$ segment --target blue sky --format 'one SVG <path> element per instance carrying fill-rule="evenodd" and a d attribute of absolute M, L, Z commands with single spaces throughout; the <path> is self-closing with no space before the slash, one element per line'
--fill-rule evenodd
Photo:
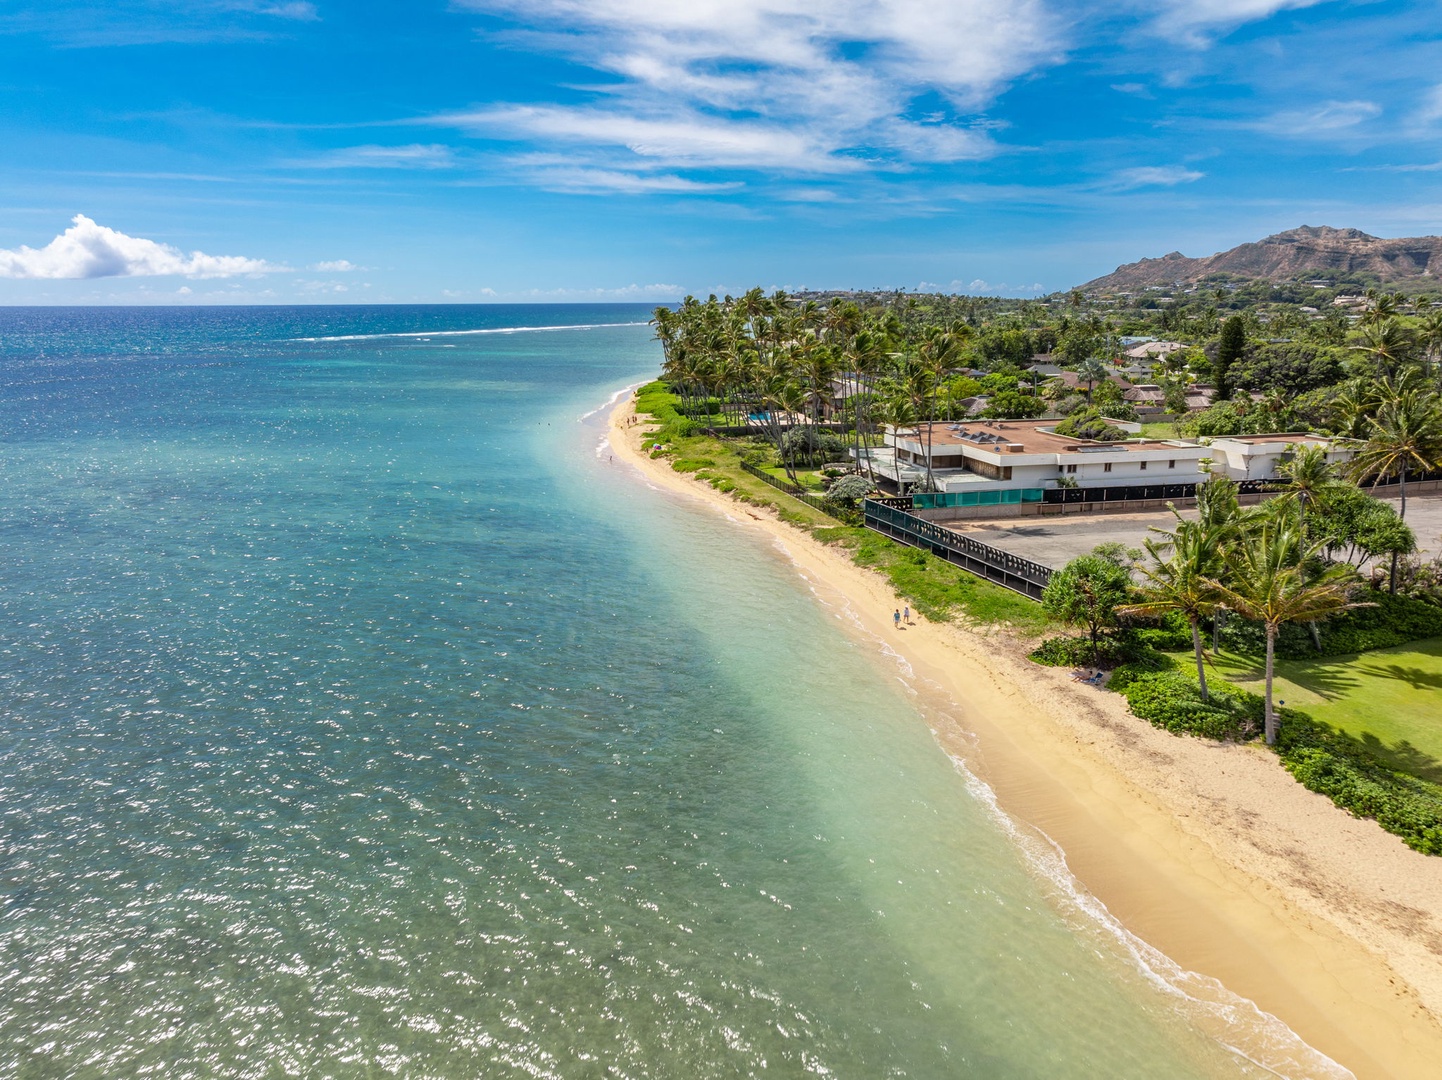
<path fill-rule="evenodd" d="M 1068 287 L 1133 259 L 1177 250 L 1199 256 L 1302 223 L 1357 227 L 1385 237 L 1442 233 L 1442 3 L 1292 0 L 1154 0 L 1090 5 L 1050 0 L 305 0 L 0 0 L 0 303 L 126 303 L 653 300 L 751 287 L 907 287 L 1024 295 Z"/>

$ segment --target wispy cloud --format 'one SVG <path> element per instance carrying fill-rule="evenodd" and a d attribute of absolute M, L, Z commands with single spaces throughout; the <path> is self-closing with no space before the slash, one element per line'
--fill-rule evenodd
<path fill-rule="evenodd" d="M 326 273 L 343 273 L 360 271 L 367 268 L 356 265 L 345 259 L 323 261 L 310 265 L 307 269 L 315 272 Z"/>
<path fill-rule="evenodd" d="M 50 3 L 0 14 L 0 33 L 33 33 L 62 45 L 81 48 L 138 46 L 163 43 L 198 44 L 217 42 L 265 41 L 273 36 L 276 21 L 295 23 L 319 23 L 321 16 L 316 4 L 305 0 L 189 0 L 181 4 L 166 0 L 84 0 L 64 6 Z"/>
<path fill-rule="evenodd" d="M 228 7 L 240 11 L 248 11 L 289 20 L 311 22 L 320 20 L 320 14 L 315 4 L 301 0 L 291 0 L 291 2 L 244 2 L 244 0 L 234 0 Z"/>
<path fill-rule="evenodd" d="M 665 5 L 635 0 L 462 0 L 467 8 L 510 17 L 532 27 L 567 26 L 572 33 L 529 36 L 522 43 L 560 52 L 610 77 L 605 86 L 590 88 L 583 103 L 500 104 L 435 118 L 482 135 L 624 153 L 624 167 L 633 170 L 715 168 L 800 173 L 842 173 L 914 163 L 974 160 L 998 151 L 981 113 L 999 91 L 1018 77 L 1061 58 L 1060 21 L 1037 0 L 956 0 L 944 5 L 921 0 L 845 0 L 820 6 L 805 0 L 743 0 Z"/>
<path fill-rule="evenodd" d="M 1267 19 L 1281 11 L 1302 9 L 1315 6 L 1327 0 L 1164 0 L 1155 18 L 1154 27 L 1165 36 L 1198 47 L 1205 47 L 1216 37 L 1245 24 Z"/>
<path fill-rule="evenodd" d="M 0 278 L 21 279 L 92 279 L 108 277 L 142 277 L 175 275 L 205 279 L 281 272 L 287 268 L 256 259 L 238 256 L 214 256 L 197 251 L 186 254 L 176 248 L 147 239 L 134 237 L 100 225 L 82 214 L 75 215 L 72 226 L 42 248 L 0 249 Z"/>
<path fill-rule="evenodd" d="M 745 186 L 739 182 L 707 182 L 689 179 L 672 174 L 646 174 L 597 168 L 580 167 L 576 168 L 553 168 L 536 170 L 532 177 L 538 185 L 548 190 L 566 193 L 661 194 L 685 194 L 704 195 L 735 191 Z"/>
<path fill-rule="evenodd" d="M 1194 182 L 1203 178 L 1205 173 L 1178 165 L 1168 166 L 1142 166 L 1120 170 L 1114 174 L 1111 183 L 1106 186 L 1113 190 L 1128 190 L 1151 186 L 1173 186 Z"/>
<path fill-rule="evenodd" d="M 394 169 L 446 169 L 455 164 L 453 151 L 448 146 L 437 144 L 411 144 L 398 146 L 364 145 L 336 149 L 310 158 L 288 160 L 282 163 L 285 167 L 327 169 L 375 168 Z"/>
<path fill-rule="evenodd" d="M 1383 109 L 1375 102 L 1363 100 L 1329 100 L 1319 104 L 1277 112 L 1252 125 L 1255 129 L 1272 134 L 1299 138 L 1328 137 L 1351 132 L 1359 126 L 1381 115 Z"/>
<path fill-rule="evenodd" d="M 1424 95 L 1420 106 L 1415 117 L 1420 123 L 1430 125 L 1442 119 L 1442 83 L 1430 88 Z"/>

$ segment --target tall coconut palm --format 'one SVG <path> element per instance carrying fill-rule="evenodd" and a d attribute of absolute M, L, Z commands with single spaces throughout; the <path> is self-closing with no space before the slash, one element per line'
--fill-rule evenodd
<path fill-rule="evenodd" d="M 936 485 L 932 465 L 933 438 L 938 392 L 953 364 L 959 348 L 958 337 L 947 331 L 933 330 L 927 334 L 918 349 L 915 359 L 915 376 L 922 393 L 921 404 L 926 420 L 926 465 L 928 489 L 935 490 Z"/>
<path fill-rule="evenodd" d="M 1146 539 L 1145 547 L 1152 560 L 1151 566 L 1141 566 L 1143 601 L 1118 608 L 1119 614 L 1153 616 L 1175 611 L 1184 614 L 1190 627 L 1201 696 L 1204 702 L 1209 700 L 1200 627 L 1201 621 L 1216 611 L 1218 600 L 1214 579 L 1221 575 L 1223 565 L 1218 531 L 1199 522 L 1181 520 L 1165 540 Z"/>
<path fill-rule="evenodd" d="M 1275 745 L 1278 727 L 1273 698 L 1276 638 L 1284 623 L 1320 621 L 1343 610 L 1364 605 L 1353 602 L 1350 595 L 1357 582 L 1351 567 L 1334 565 L 1309 578 L 1305 568 L 1322 548 L 1322 542 L 1307 544 L 1295 500 L 1286 495 L 1274 500 L 1269 512 L 1252 519 L 1247 530 L 1227 550 L 1225 579 L 1209 579 L 1218 599 L 1234 611 L 1264 625 L 1266 637 L 1265 672 L 1265 741 Z"/>
<path fill-rule="evenodd" d="M 1398 479 L 1400 501 L 1399 516 L 1406 518 L 1406 480 L 1410 472 L 1426 472 L 1436 467 L 1442 458 L 1442 404 L 1437 395 L 1420 386 L 1414 386 L 1382 402 L 1369 422 L 1366 443 L 1352 463 L 1352 472 L 1355 479 L 1378 481 L 1394 477 Z"/>
<path fill-rule="evenodd" d="M 1313 444 L 1302 448 L 1289 459 L 1279 465 L 1278 470 L 1288 481 L 1288 489 L 1297 495 L 1300 507 L 1304 512 L 1310 501 L 1336 481 L 1334 466 L 1328 461 L 1326 447 Z"/>
<path fill-rule="evenodd" d="M 1413 358 L 1416 348 L 1416 341 L 1412 332 L 1395 318 L 1389 317 L 1361 326 L 1350 348 L 1368 360 L 1376 373 L 1385 376 L 1392 376 Z"/>
<path fill-rule="evenodd" d="M 1417 341 L 1424 351 L 1424 357 L 1429 371 L 1435 378 L 1439 364 L 1442 360 L 1442 309 L 1433 309 L 1421 317 L 1417 332 Z"/>

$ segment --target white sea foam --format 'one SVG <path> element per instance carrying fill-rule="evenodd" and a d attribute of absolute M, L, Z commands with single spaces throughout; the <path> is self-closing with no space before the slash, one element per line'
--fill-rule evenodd
<path fill-rule="evenodd" d="M 1229 989 L 1217 979 L 1184 968 L 1126 928 L 1071 872 L 1062 848 L 1042 830 L 1018 822 L 999 807 L 993 789 L 973 773 L 962 759 L 948 754 L 970 792 L 1020 849 L 1031 868 L 1056 890 L 1065 914 L 1081 918 L 1088 928 L 1104 932 L 1149 984 L 1174 999 L 1193 1024 L 1227 1049 L 1270 1073 L 1293 1080 L 1355 1080 L 1355 1074 L 1305 1042 L 1281 1020 Z"/>
<path fill-rule="evenodd" d="M 618 327 L 632 327 L 649 325 L 645 322 L 624 322 L 626 323 L 581 324 L 554 326 L 522 326 L 476 329 L 421 332 L 401 332 L 294 338 L 290 340 L 301 342 L 328 342 L 391 339 L 414 339 L 427 340 L 438 337 L 443 337 L 540 332 L 590 330 Z"/>
<path fill-rule="evenodd" d="M 641 383 L 635 383 L 617 390 L 602 404 L 583 414 L 578 418 L 578 422 L 583 422 L 598 414 L 611 408 L 625 395 L 631 392 L 641 385 Z"/>
<path fill-rule="evenodd" d="M 1017 821 L 999 807 L 994 790 L 973 772 L 964 760 L 944 749 L 972 796 L 982 805 L 1023 855 L 1030 869 L 1052 888 L 1061 911 L 1082 932 L 1101 933 L 1112 945 L 1111 952 L 1130 964 L 1149 984 L 1173 1000 L 1192 1025 L 1229 1051 L 1271 1074 L 1291 1080 L 1357 1080 L 1352 1072 L 1306 1043 L 1284 1022 L 1228 988 L 1217 979 L 1186 969 L 1127 929 L 1071 872 L 1062 848 L 1043 831 Z M 900 681 L 914 698 L 920 697 L 920 682 L 930 691 L 941 692 L 941 688 L 917 677 L 911 665 L 886 639 L 869 632 L 847 598 L 834 603 L 802 572 L 816 599 L 833 608 L 863 637 L 874 641 L 880 653 L 897 666 Z M 949 725 L 965 731 L 964 724 Z"/>

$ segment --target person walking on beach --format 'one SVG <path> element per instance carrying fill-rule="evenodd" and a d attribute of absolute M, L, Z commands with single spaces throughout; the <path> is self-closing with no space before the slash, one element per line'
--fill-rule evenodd
<path fill-rule="evenodd" d="M 903 613 L 903 619 L 907 625 L 911 625 L 912 622 L 909 604 L 905 606 Z"/>
<path fill-rule="evenodd" d="M 901 624 L 901 613 L 899 609 L 894 611 L 893 619 L 894 621 L 894 627 L 899 629 Z"/>

